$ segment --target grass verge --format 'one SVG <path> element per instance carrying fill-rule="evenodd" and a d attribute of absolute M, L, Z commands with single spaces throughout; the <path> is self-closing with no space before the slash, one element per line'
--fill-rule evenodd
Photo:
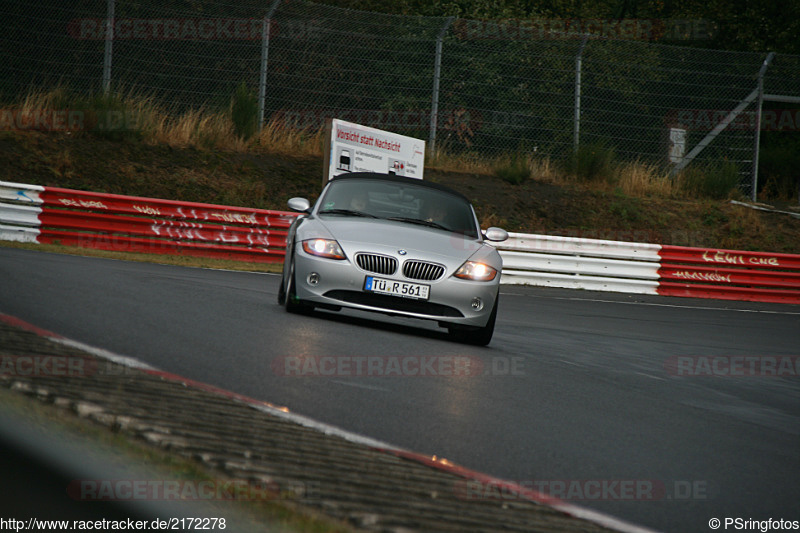
<path fill-rule="evenodd" d="M 250 263 L 239 261 L 197 257 L 160 254 L 147 254 L 127 252 L 117 252 L 51 244 L 42 244 L 22 243 L 0 240 L 0 246 L 10 248 L 32 250 L 54 253 L 59 253 L 119 260 L 145 262 L 177 266 L 253 272 L 280 273 L 282 269 L 282 263 Z"/>
<path fill-rule="evenodd" d="M 67 130 L 76 135 L 85 135 L 101 139 L 138 141 L 178 148 L 190 147 L 205 150 L 219 150 L 243 153 L 267 152 L 297 156 L 322 156 L 324 129 L 296 129 L 279 119 L 268 122 L 260 132 L 256 132 L 258 106 L 254 95 L 244 83 L 236 88 L 227 109 L 198 108 L 177 113 L 158 104 L 154 97 L 131 92 L 120 92 L 107 95 L 78 95 L 63 87 L 29 92 L 22 100 L 4 107 L 34 118 L 39 110 L 67 110 L 80 112 L 81 120 L 73 126 L 67 120 Z M 548 157 L 535 157 L 530 154 L 503 154 L 492 157 L 469 151 L 455 154 L 441 148 L 425 157 L 427 167 L 449 172 L 464 172 L 495 175 L 513 185 L 519 185 L 531 177 L 556 184 L 564 184 L 578 181 L 595 190 L 607 190 L 608 186 L 620 186 L 629 196 L 651 196 L 693 198 L 726 198 L 738 183 L 735 167 L 691 167 L 676 180 L 670 178 L 661 166 L 652 163 L 618 161 L 614 148 L 600 141 L 581 146 L 560 165 L 555 165 Z M 70 162 L 66 160 L 55 164 L 55 172 Z"/>

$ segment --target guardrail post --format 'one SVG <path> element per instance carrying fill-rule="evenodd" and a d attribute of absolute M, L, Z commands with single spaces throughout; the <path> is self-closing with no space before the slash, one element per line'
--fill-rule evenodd
<path fill-rule="evenodd" d="M 104 55 L 103 75 L 102 84 L 104 94 L 108 94 L 110 90 L 111 77 L 112 59 L 114 32 L 115 0 L 107 0 L 107 10 Z"/>
<path fill-rule="evenodd" d="M 259 86 L 259 116 L 258 125 L 259 131 L 263 128 L 265 111 L 265 103 L 267 74 L 268 56 L 271 22 L 275 12 L 281 0 L 275 0 L 266 15 L 262 24 L 262 51 Z"/>
<path fill-rule="evenodd" d="M 770 52 L 764 62 L 758 74 L 758 84 L 757 88 L 758 92 L 756 108 L 756 113 L 754 143 L 753 162 L 751 184 L 751 198 L 754 203 L 757 199 L 758 169 L 760 149 L 760 137 L 762 114 L 762 108 L 764 97 L 764 78 L 766 71 L 775 55 L 775 52 Z"/>
<path fill-rule="evenodd" d="M 448 17 L 445 22 L 437 38 L 436 45 L 434 73 L 432 103 L 430 122 L 430 127 L 428 145 L 428 153 L 433 154 L 435 146 L 436 132 L 438 125 L 438 111 L 441 64 L 442 49 L 443 39 L 449 27 L 454 19 L 454 17 Z"/>
<path fill-rule="evenodd" d="M 575 61 L 575 82 L 574 113 L 574 151 L 577 152 L 579 145 L 581 110 L 580 106 L 581 92 L 582 58 L 582 57 L 588 36 L 584 34 Z"/>

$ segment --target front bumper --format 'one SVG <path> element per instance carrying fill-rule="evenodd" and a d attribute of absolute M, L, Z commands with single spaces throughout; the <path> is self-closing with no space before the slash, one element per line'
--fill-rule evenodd
<path fill-rule="evenodd" d="M 363 290 L 365 278 L 373 274 L 363 271 L 347 259 L 338 261 L 316 257 L 297 249 L 295 256 L 295 290 L 298 298 L 310 303 L 325 306 L 343 307 L 436 321 L 448 324 L 479 327 L 486 325 L 497 296 L 499 276 L 491 282 L 476 282 L 454 278 L 449 271 L 444 278 L 431 282 L 406 279 L 398 273 L 392 276 L 377 275 L 382 278 L 430 285 L 430 295 L 427 301 L 370 293 Z M 483 305 L 479 311 L 471 306 L 475 298 L 480 299 Z M 316 272 L 318 281 L 313 284 L 309 282 L 309 276 Z"/>

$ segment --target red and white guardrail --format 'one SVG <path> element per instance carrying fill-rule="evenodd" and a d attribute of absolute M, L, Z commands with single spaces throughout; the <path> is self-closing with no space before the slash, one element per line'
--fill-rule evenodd
<path fill-rule="evenodd" d="M 282 262 L 285 252 L 286 232 L 296 214 L 285 212 L 107 194 L 5 182 L 0 182 L 0 239 L 24 242 L 49 243 L 117 251 L 198 256 L 257 262 Z"/>
<path fill-rule="evenodd" d="M 800 304 L 800 255 L 684 247 L 654 244 L 511 233 L 508 240 L 496 245 L 503 259 L 502 283 L 524 284 L 605 291 L 660 295 Z"/>
<path fill-rule="evenodd" d="M 4 182 L 0 182 L 0 240 L 59 244 L 122 251 L 200 256 L 256 262 L 283 262 L 286 234 L 294 213 L 106 194 Z M 504 262 L 501 283 L 523 284 L 631 293 L 800 304 L 800 255 L 693 248 L 642 243 L 511 233 L 509 240 L 497 244 Z"/>

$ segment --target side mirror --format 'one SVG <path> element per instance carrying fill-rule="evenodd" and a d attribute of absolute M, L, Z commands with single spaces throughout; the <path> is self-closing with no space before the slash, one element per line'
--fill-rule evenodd
<path fill-rule="evenodd" d="M 483 232 L 485 238 L 490 241 L 497 242 L 501 242 L 507 240 L 509 236 L 507 231 L 503 229 L 496 227 L 490 227 Z"/>
<path fill-rule="evenodd" d="M 289 208 L 295 211 L 307 213 L 310 211 L 310 204 L 309 199 L 297 197 L 289 199 L 288 204 Z"/>

